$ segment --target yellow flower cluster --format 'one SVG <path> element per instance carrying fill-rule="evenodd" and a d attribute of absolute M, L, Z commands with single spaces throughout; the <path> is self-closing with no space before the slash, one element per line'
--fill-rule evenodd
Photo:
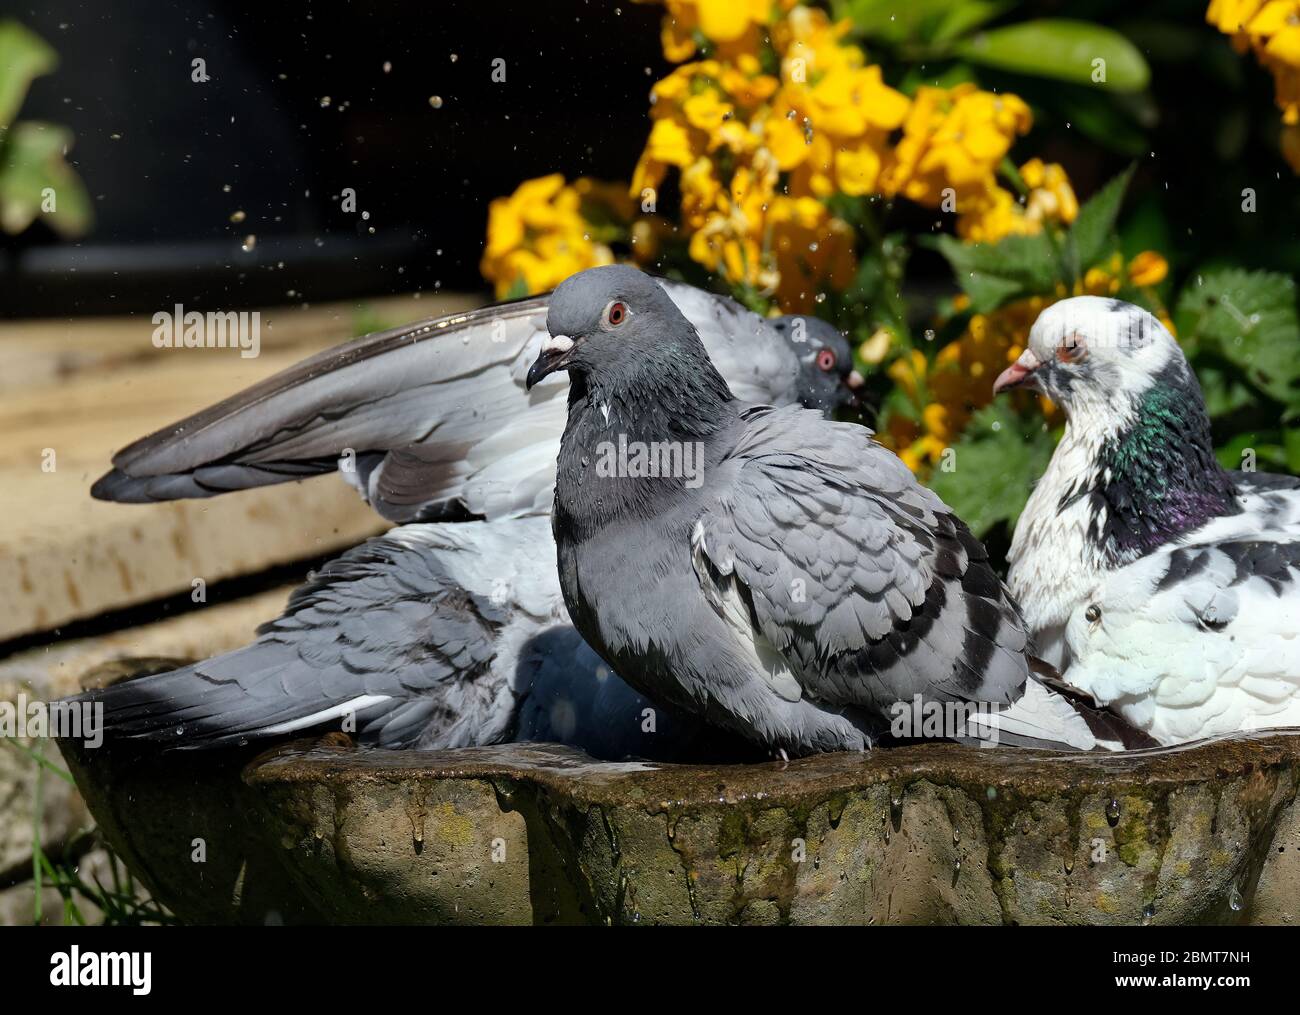
<path fill-rule="evenodd" d="M 1231 38 L 1238 52 L 1253 50 L 1257 58 L 1274 76 L 1277 106 L 1282 110 L 1283 129 L 1281 141 L 1283 154 L 1294 171 L 1300 175 L 1300 0 L 1212 0 L 1207 11 L 1206 20 Z"/>
<path fill-rule="evenodd" d="M 786 312 L 808 312 L 821 289 L 842 287 L 852 276 L 854 261 L 852 228 L 830 213 L 824 202 L 833 195 L 898 197 L 959 213 L 958 230 L 966 239 L 992 241 L 1009 234 L 1038 231 L 1045 221 L 1070 222 L 1078 206 L 1062 168 L 1031 161 L 1022 171 L 1032 192 L 1025 205 L 996 183 L 997 171 L 1015 139 L 1031 127 L 1031 112 L 1019 97 L 986 92 L 969 83 L 950 88 L 921 87 L 913 100 L 890 87 L 858 46 L 844 40 L 851 24 L 832 22 L 823 10 L 799 5 L 668 0 L 663 43 L 669 60 L 689 59 L 703 39 L 711 58 L 682 64 L 652 91 L 652 130 L 633 178 L 633 195 L 653 203 L 669 170 L 677 169 L 683 225 L 690 236 L 690 257 L 734 284 L 772 295 Z M 779 73 L 764 70 L 761 34 L 765 27 Z"/>
<path fill-rule="evenodd" d="M 850 22 L 834 23 L 824 11 L 787 0 L 665 0 L 662 42 L 668 59 L 683 63 L 651 89 L 651 130 L 635 169 L 630 193 L 643 212 L 653 212 L 670 171 L 676 175 L 682 231 L 690 258 L 737 288 L 772 297 L 787 312 L 810 312 L 822 292 L 847 288 L 855 272 L 854 229 L 831 212 L 827 201 L 835 195 L 897 197 L 957 214 L 957 234 L 972 242 L 993 242 L 1007 235 L 1037 232 L 1045 222 L 1070 223 L 1078 204 L 1062 167 L 1031 160 L 1020 169 L 1025 195 L 1020 198 L 998 184 L 997 174 L 1011 146 L 1031 126 L 1031 111 L 1017 96 L 992 94 L 966 82 L 950 89 L 922 86 L 913 99 L 892 88 L 859 47 L 846 39 Z M 515 194 L 492 203 L 482 269 L 500 294 L 547 289 L 574 271 L 613 259 L 608 243 L 628 237 L 638 261 L 651 262 L 666 234 L 664 221 L 628 208 L 618 230 L 596 230 L 585 213 L 587 180 L 567 188 L 559 176 L 549 176 L 523 184 Z"/>
<path fill-rule="evenodd" d="M 916 402 L 925 401 L 919 422 L 894 414 L 883 437 L 915 472 L 936 461 L 967 425 L 972 414 L 991 400 L 993 379 L 1022 353 L 1031 326 L 1045 307 L 1070 295 L 1116 295 L 1126 281 L 1141 288 L 1158 284 L 1167 275 L 1168 265 L 1158 253 L 1145 250 L 1125 266 L 1118 253 L 1105 265 L 1090 269 L 1070 293 L 1062 290 L 1053 296 L 1039 296 L 1013 301 L 991 313 L 972 315 L 963 334 L 940 351 L 931 364 L 919 349 L 895 361 L 888 369 L 889 377 Z M 965 297 L 958 297 L 957 310 L 966 309 Z M 1162 317 L 1163 323 L 1172 330 L 1172 322 Z M 1052 410 L 1045 399 L 1044 410 Z"/>
<path fill-rule="evenodd" d="M 810 311 L 820 289 L 847 287 L 854 268 L 853 233 L 848 224 L 832 215 L 822 200 L 837 192 L 860 194 L 874 191 L 890 132 L 900 125 L 908 107 L 908 99 L 884 84 L 878 67 L 867 67 L 861 49 L 841 42 L 848 25 L 833 25 L 823 11 L 796 6 L 772 27 L 770 38 L 780 64 L 780 77 L 764 71 L 755 34 L 753 50 L 726 50 L 720 45 L 741 38 L 708 34 L 716 22 L 702 4 L 669 4 L 665 37 L 695 17 L 693 28 L 716 43 L 715 58 L 685 63 L 652 90 L 652 130 L 633 177 L 632 192 L 640 201 L 654 203 L 669 169 L 677 169 L 683 226 L 690 237 L 690 257 L 735 285 L 774 295 L 786 311 Z M 676 58 L 688 51 L 666 44 L 667 55 Z M 739 30 L 739 20 L 727 23 L 728 33 Z"/>
<path fill-rule="evenodd" d="M 1045 223 L 1067 225 L 1075 219 L 1079 210 L 1078 202 L 1064 169 L 1056 164 L 1046 164 L 1038 159 L 1031 159 L 1019 168 L 1019 176 L 1027 192 L 1023 204 L 1003 187 L 993 186 L 967 200 L 967 211 L 958 218 L 956 228 L 959 236 L 970 242 L 995 242 L 1009 235 L 1027 235 L 1039 232 Z"/>
<path fill-rule="evenodd" d="M 688 60 L 697 50 L 697 33 L 707 39 L 722 53 L 735 54 L 754 50 L 757 46 L 760 27 L 770 23 L 775 5 L 769 0 L 665 0 L 666 13 L 661 37 L 665 57 L 674 63 Z M 780 5 L 788 9 L 794 0 L 788 0 Z"/>
<path fill-rule="evenodd" d="M 575 272 L 614 261 L 610 247 L 593 239 L 593 227 L 583 212 L 584 202 L 592 199 L 604 204 L 630 204 L 621 189 L 584 178 L 567 187 L 562 174 L 557 173 L 524 182 L 510 196 L 496 199 L 490 203 L 486 246 L 479 270 L 493 285 L 498 299 L 549 290 Z"/>

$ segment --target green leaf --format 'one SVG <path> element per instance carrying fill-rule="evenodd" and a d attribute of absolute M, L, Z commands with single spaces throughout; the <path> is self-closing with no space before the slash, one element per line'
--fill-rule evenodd
<path fill-rule="evenodd" d="M 1016 413 L 1010 400 L 999 400 L 977 411 L 950 452 L 948 472 L 942 460 L 931 476 L 929 486 L 965 521 L 976 536 L 981 538 L 1000 521 L 1012 528 L 1023 509 L 1033 485 L 1045 471 L 1055 446 L 1055 439 L 1045 429 L 1041 418 L 1026 419 Z"/>
<path fill-rule="evenodd" d="M 54 70 L 58 61 L 56 52 L 36 34 L 14 20 L 0 21 L 0 137 L 17 115 L 33 79 Z"/>
<path fill-rule="evenodd" d="M 1239 369 L 1244 380 L 1286 406 L 1300 405 L 1300 321 L 1297 317 L 1295 283 L 1290 277 L 1277 273 L 1231 268 L 1207 271 L 1182 290 L 1176 307 L 1175 322 L 1181 339 L 1192 344 L 1200 352 L 1218 356 Z"/>
<path fill-rule="evenodd" d="M 11 234 L 23 232 L 39 215 L 64 237 L 75 237 L 86 233 L 92 218 L 91 202 L 80 179 L 64 159 L 64 152 L 72 143 L 72 134 L 64 128 L 35 121 L 23 121 L 13 126 L 0 149 L 0 229 Z"/>
<path fill-rule="evenodd" d="M 1096 264 L 1109 250 L 1114 243 L 1114 228 L 1134 167 L 1130 167 L 1113 179 L 1081 206 L 1078 214 L 1068 233 L 1066 241 L 1066 257 L 1068 269 L 1074 278 L 1081 277 L 1086 270 Z"/>
<path fill-rule="evenodd" d="M 1294 473 L 1300 474 L 1300 428 L 1293 423 L 1284 427 L 1282 434 L 1287 469 Z"/>
<path fill-rule="evenodd" d="M 985 313 L 995 309 L 1012 298 L 1052 291 L 1057 280 L 1056 259 L 1047 235 L 1040 233 L 1028 236 L 1009 236 L 995 244 L 967 244 L 951 236 L 943 235 L 932 241 L 952 266 L 956 280 L 970 298 L 972 307 L 976 312 Z"/>
<path fill-rule="evenodd" d="M 1120 92 L 1142 91 L 1150 80 L 1150 70 L 1140 51 L 1119 32 L 1091 23 L 1065 19 L 1040 19 L 989 30 L 959 44 L 955 52 L 971 61 L 1009 71 L 1035 76 L 1053 78 Z"/>
<path fill-rule="evenodd" d="M 967 2 L 952 4 L 947 13 L 934 29 L 930 41 L 937 43 L 951 41 L 965 34 L 975 28 L 1001 15 L 1017 4 L 1011 0 L 967 0 Z"/>
<path fill-rule="evenodd" d="M 911 40 L 928 40 L 952 13 L 953 0 L 913 0 L 902 6 L 894 0 L 833 0 L 832 7 L 835 21 L 848 16 L 863 34 L 895 43 Z"/>
<path fill-rule="evenodd" d="M 1278 443 L 1278 435 L 1276 431 L 1260 433 L 1251 431 L 1236 435 L 1226 444 L 1216 449 L 1216 458 L 1225 469 L 1240 470 L 1249 462 L 1251 470 L 1284 471 L 1288 468 L 1286 452 L 1283 446 Z"/>
<path fill-rule="evenodd" d="M 520 299 L 530 295 L 526 278 L 521 274 L 515 278 L 507 292 L 505 297 L 506 301 Z"/>

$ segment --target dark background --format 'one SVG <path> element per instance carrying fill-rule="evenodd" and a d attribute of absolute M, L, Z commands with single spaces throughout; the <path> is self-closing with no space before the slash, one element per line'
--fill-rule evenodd
<path fill-rule="evenodd" d="M 59 70 L 35 81 L 20 116 L 67 125 L 77 138 L 69 157 L 91 195 L 96 219 L 90 234 L 77 244 L 61 243 L 40 222 L 21 236 L 0 238 L 0 308 L 7 314 L 130 311 L 176 301 L 232 306 L 449 287 L 483 289 L 478 271 L 489 201 L 529 178 L 553 171 L 627 180 L 645 138 L 648 89 L 667 69 L 659 52 L 658 7 L 593 1 L 502 5 L 480 2 L 316 4 L 187 0 L 83 3 L 52 0 L 7 11 L 47 40 L 61 55 Z M 191 59 L 205 58 L 210 82 L 191 83 Z M 347 186 L 357 190 L 357 213 L 342 212 L 339 194 Z M 492 59 L 506 59 L 506 82 L 491 81 Z M 252 252 L 240 250 L 249 233 L 258 238 Z"/>
<path fill-rule="evenodd" d="M 61 242 L 40 222 L 19 237 L 0 236 L 0 316 L 151 311 L 175 301 L 233 307 L 449 288 L 484 289 L 478 270 L 489 202 L 528 178 L 552 172 L 627 181 L 648 132 L 648 88 L 669 70 L 658 47 L 661 6 L 618 0 L 555 0 L 551 2 L 329 3 L 156 0 L 132 2 L 50 0 L 5 10 L 43 36 L 62 56 L 56 73 L 36 80 L 20 116 L 69 126 L 77 138 L 69 157 L 90 192 L 96 217 L 91 233 L 76 244 Z M 1006 20 L 1062 15 L 1110 24 L 1142 47 L 1154 71 L 1150 91 L 1098 104 L 1088 88 L 984 70 L 985 86 L 1016 91 L 1035 107 L 1035 127 L 1012 155 L 1062 161 L 1082 199 L 1133 160 L 1139 167 L 1123 221 L 1125 249 L 1162 249 L 1177 275 L 1219 260 L 1300 272 L 1300 189 L 1275 148 L 1279 122 L 1270 75 L 1204 21 L 1206 0 L 1157 0 L 1149 3 L 1039 0 L 1008 10 Z M 1258 191 L 1261 215 L 1217 214 L 1224 180 Z M 909 281 L 950 286 L 950 274 L 936 255 L 921 251 L 909 266 Z M 932 220 L 932 213 L 903 204 L 890 216 L 900 228 Z M 190 60 L 204 57 L 211 81 L 192 84 Z M 340 210 L 340 191 L 356 189 L 357 213 Z M 506 83 L 491 81 L 491 60 L 506 59 Z M 920 75 L 944 73 L 921 57 L 910 61 Z M 249 233 L 257 237 L 253 251 L 239 249 Z"/>

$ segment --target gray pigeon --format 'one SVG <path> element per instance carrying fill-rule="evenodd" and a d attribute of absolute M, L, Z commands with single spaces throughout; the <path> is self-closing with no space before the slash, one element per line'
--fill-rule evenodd
<path fill-rule="evenodd" d="M 1047 394 L 1067 415 L 1065 432 L 1015 529 L 1008 580 L 1041 647 L 1069 683 L 1117 711 L 1162 744 L 1248 729 L 1300 725 L 1300 479 L 1223 469 L 1216 458 L 1201 387 L 1173 337 L 1151 313 L 1119 300 L 1078 296 L 1055 304 L 1039 315 L 1023 356 L 997 379 L 994 391 L 1029 385 Z"/>
<path fill-rule="evenodd" d="M 571 743 L 602 759 L 632 756 L 669 760 L 743 756 L 745 748 L 692 718 L 646 700 L 624 684 L 575 632 L 562 605 L 546 502 L 531 495 L 499 500 L 513 509 L 490 521 L 406 524 L 335 559 L 293 596 L 283 616 L 263 626 L 249 646 L 176 671 L 120 684 L 84 696 L 104 705 L 109 738 L 143 740 L 178 748 L 206 748 L 321 728 L 347 728 L 364 743 L 387 747 L 456 747 L 515 739 Z M 295 433 L 295 444 L 278 443 L 277 471 L 242 464 L 220 474 L 226 487 L 300 476 L 294 449 L 323 447 L 322 430 L 339 442 L 361 447 L 375 417 L 369 409 L 328 413 L 303 406 L 335 390 L 342 405 L 361 405 L 341 384 L 349 376 L 375 397 L 386 382 L 409 385 L 386 396 L 398 409 L 417 393 L 434 404 L 418 407 L 424 418 L 460 425 L 443 401 L 464 382 L 456 376 L 419 384 L 396 368 L 407 352 L 397 345 L 374 357 L 369 373 L 358 373 L 343 350 L 370 347 L 376 340 L 363 339 L 338 352 L 314 359 L 205 412 L 152 437 L 160 452 L 184 450 L 187 434 L 240 431 L 258 411 L 275 422 L 258 422 L 256 432 Z M 727 302 L 682 286 L 668 286 L 682 302 L 695 299 L 718 314 L 705 316 L 745 386 L 778 405 L 793 399 L 828 410 L 849 401 L 857 384 L 847 343 L 830 325 L 812 318 L 779 318 L 769 323 Z M 551 459 L 540 467 L 516 454 L 519 475 L 553 474 L 559 435 L 528 434 L 542 407 L 563 405 L 557 397 L 530 398 L 519 381 L 516 418 L 497 418 L 498 433 L 479 432 L 480 469 L 470 487 L 493 469 L 490 451 L 532 440 Z M 118 493 L 219 494 L 217 464 L 196 471 L 136 482 L 117 469 L 102 481 Z M 425 340 L 429 363 L 444 363 L 468 347 L 491 343 L 499 313 L 513 314 L 509 305 L 447 324 L 461 330 Z M 734 344 L 748 340 L 737 322 L 754 327 L 755 363 L 783 363 L 782 369 L 751 370 Z M 331 364 L 338 377 L 309 367 L 317 361 Z"/>
<path fill-rule="evenodd" d="M 984 706 L 1001 742 L 1087 749 L 1099 747 L 1098 735 L 1073 703 L 1034 677 L 1022 617 L 966 526 L 864 427 L 830 422 L 805 408 L 750 405 L 738 399 L 712 363 L 695 329 L 653 281 L 629 266 L 611 266 L 585 271 L 563 282 L 549 301 L 548 337 L 526 378 L 530 386 L 561 370 L 569 372 L 568 420 L 560 447 L 553 518 L 563 599 L 580 634 L 634 689 L 779 753 L 864 749 L 911 704 Z"/>
<path fill-rule="evenodd" d="M 565 421 L 562 381 L 525 390 L 525 374 L 544 338 L 548 296 L 540 296 L 368 335 L 319 354 L 133 444 L 114 455 L 113 469 L 94 484 L 91 495 L 104 501 L 143 502 L 202 497 L 340 471 L 383 517 L 397 522 L 472 517 L 492 518 L 550 511 L 558 440 Z M 659 282 L 693 323 L 729 382 L 746 398 L 776 404 L 804 403 L 829 411 L 849 401 L 861 383 L 844 338 L 830 324 L 812 317 L 762 318 L 732 301 L 680 283 Z"/>

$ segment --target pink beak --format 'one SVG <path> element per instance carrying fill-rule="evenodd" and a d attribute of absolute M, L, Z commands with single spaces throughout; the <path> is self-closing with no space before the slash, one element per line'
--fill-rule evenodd
<path fill-rule="evenodd" d="M 1030 350 L 1026 349 L 1018 360 L 1005 369 L 996 379 L 993 386 L 994 395 L 1006 390 L 1021 386 L 1038 368 L 1042 364 Z"/>

